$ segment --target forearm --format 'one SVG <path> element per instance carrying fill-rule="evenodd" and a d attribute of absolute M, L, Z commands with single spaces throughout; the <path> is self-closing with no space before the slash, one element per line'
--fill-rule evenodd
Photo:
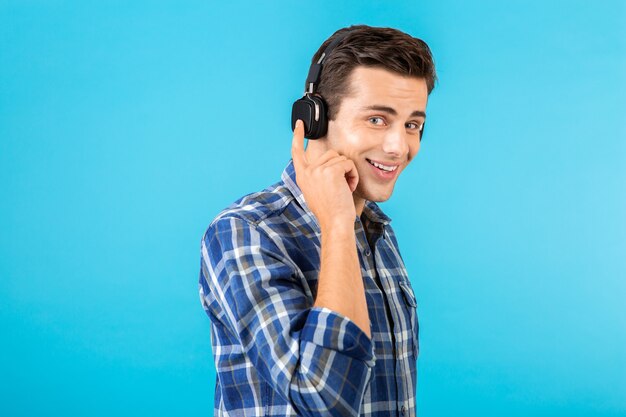
<path fill-rule="evenodd" d="M 321 239 L 321 265 L 318 280 L 317 296 L 314 305 L 318 307 L 326 307 L 351 319 L 371 339 L 370 323 L 361 271 L 356 248 L 356 239 L 353 226 L 343 226 L 322 228 Z"/>

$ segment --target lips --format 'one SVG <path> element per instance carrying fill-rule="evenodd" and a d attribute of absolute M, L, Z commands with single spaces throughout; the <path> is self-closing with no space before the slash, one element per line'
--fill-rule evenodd
<path fill-rule="evenodd" d="M 367 159 L 369 163 L 376 167 L 385 171 L 391 172 L 396 170 L 399 166 L 396 164 L 390 163 L 386 163 L 379 161 L 375 161 L 368 159 Z"/>
<path fill-rule="evenodd" d="M 371 159 L 366 159 L 369 165 L 377 178 L 381 180 L 387 181 L 393 179 L 396 175 L 398 171 L 399 165 L 397 164 L 386 164 L 382 162 L 370 160 Z M 391 171 L 387 170 L 391 168 Z"/>

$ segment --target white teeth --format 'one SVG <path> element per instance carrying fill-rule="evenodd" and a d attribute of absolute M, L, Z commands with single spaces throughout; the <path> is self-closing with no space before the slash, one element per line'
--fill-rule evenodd
<path fill-rule="evenodd" d="M 398 166 L 387 166 L 377 163 L 373 161 L 368 160 L 371 164 L 383 170 L 391 172 L 396 170 Z"/>

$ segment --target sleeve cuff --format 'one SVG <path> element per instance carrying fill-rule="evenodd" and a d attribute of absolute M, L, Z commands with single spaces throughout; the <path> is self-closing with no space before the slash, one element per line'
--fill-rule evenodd
<path fill-rule="evenodd" d="M 324 348 L 331 349 L 340 352 L 344 355 L 360 360 L 366 363 L 369 368 L 374 367 L 376 358 L 374 353 L 372 340 L 349 318 L 339 313 L 325 307 L 313 307 L 309 312 L 308 316 L 301 334 L 302 339 Z"/>

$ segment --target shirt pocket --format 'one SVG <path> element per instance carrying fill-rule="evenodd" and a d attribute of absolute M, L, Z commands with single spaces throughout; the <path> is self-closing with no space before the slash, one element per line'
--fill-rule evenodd
<path fill-rule="evenodd" d="M 412 332 L 412 337 L 410 342 L 415 360 L 417 358 L 419 351 L 419 326 L 417 312 L 417 303 L 416 298 L 410 283 L 408 280 L 400 280 L 399 283 L 403 296 L 405 302 L 409 313 Z"/>

